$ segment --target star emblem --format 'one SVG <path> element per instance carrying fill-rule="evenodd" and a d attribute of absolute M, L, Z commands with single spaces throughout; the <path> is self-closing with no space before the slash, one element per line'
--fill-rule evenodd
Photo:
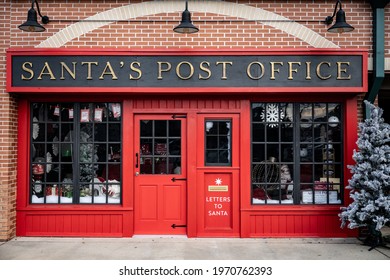
<path fill-rule="evenodd" d="M 222 179 L 218 178 L 215 180 L 215 184 L 217 185 L 221 185 L 222 183 Z"/>

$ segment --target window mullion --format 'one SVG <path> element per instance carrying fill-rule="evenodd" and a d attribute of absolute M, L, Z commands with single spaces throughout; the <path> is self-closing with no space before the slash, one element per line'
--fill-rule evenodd
<path fill-rule="evenodd" d="M 293 136 L 294 148 L 293 152 L 294 170 L 294 177 L 293 198 L 294 204 L 300 204 L 300 104 L 298 103 L 294 103 L 293 110 L 293 117 L 294 121 L 293 122 L 295 126 Z"/>
<path fill-rule="evenodd" d="M 80 132 L 80 104 L 75 102 L 74 107 L 74 113 L 73 126 L 74 130 L 73 149 L 72 167 L 73 169 L 73 203 L 75 204 L 79 204 L 80 202 L 80 163 L 79 159 L 80 153 L 79 154 L 80 148 L 80 136 L 79 138 Z"/>

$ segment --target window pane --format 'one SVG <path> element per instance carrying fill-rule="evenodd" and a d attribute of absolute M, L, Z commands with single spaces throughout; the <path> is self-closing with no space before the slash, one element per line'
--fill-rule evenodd
<path fill-rule="evenodd" d="M 95 123 L 94 127 L 95 141 L 98 142 L 106 142 L 107 140 L 107 124 L 105 123 Z"/>
<path fill-rule="evenodd" d="M 292 142 L 293 140 L 293 134 L 294 132 L 292 124 L 282 124 L 281 127 L 281 137 L 280 141 L 285 142 Z"/>
<path fill-rule="evenodd" d="M 293 154 L 293 144 L 282 144 L 281 147 L 282 158 L 282 162 L 292 162 L 294 161 Z"/>
<path fill-rule="evenodd" d="M 108 124 L 109 127 L 108 138 L 110 142 L 120 142 L 121 138 L 121 125 L 118 123 Z"/>
<path fill-rule="evenodd" d="M 255 162 L 260 162 L 265 160 L 265 144 L 253 144 L 252 147 L 252 160 L 255 164 Z"/>
<path fill-rule="evenodd" d="M 140 133 L 141 137 L 149 137 L 153 136 L 152 131 L 153 133 L 153 122 L 148 120 L 142 120 L 140 124 Z"/>
<path fill-rule="evenodd" d="M 265 104 L 263 103 L 253 103 L 252 106 L 252 121 L 256 122 L 261 121 L 261 122 L 265 121 L 264 118 L 265 108 Z"/>
<path fill-rule="evenodd" d="M 169 121 L 169 136 L 172 137 L 181 137 L 181 121 Z"/>
<path fill-rule="evenodd" d="M 167 135 L 167 121 L 165 120 L 156 120 L 155 123 L 155 136 L 158 137 L 166 137 Z"/>
<path fill-rule="evenodd" d="M 207 137 L 206 140 L 206 149 L 218 149 L 218 136 L 205 136 Z"/>
<path fill-rule="evenodd" d="M 181 140 L 179 139 L 172 139 L 169 143 L 169 155 L 180 155 L 181 153 Z"/>
<path fill-rule="evenodd" d="M 277 126 L 273 123 L 270 124 L 269 123 L 266 130 L 267 142 L 276 142 L 280 141 L 279 132 L 279 127 Z"/>
<path fill-rule="evenodd" d="M 252 136 L 253 142 L 264 142 L 265 140 L 265 133 L 264 129 L 265 129 L 264 125 L 260 123 L 253 123 L 252 126 Z"/>

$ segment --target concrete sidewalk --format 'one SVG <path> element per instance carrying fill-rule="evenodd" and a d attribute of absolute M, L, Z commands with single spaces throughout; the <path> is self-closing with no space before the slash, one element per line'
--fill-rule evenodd
<path fill-rule="evenodd" d="M 40 238 L 27 237 L 15 238 L 7 242 L 0 243 L 0 260 L 210 260 L 347 260 L 390 260 L 390 249 L 378 247 L 368 252 L 369 247 L 362 245 L 361 241 L 354 238 L 259 238 L 252 239 L 214 238 L 195 238 L 163 236 L 139 236 L 131 238 Z"/>

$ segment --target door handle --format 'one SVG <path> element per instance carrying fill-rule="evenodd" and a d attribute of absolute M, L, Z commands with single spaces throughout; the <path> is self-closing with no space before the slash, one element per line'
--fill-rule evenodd
<path fill-rule="evenodd" d="M 178 178 L 172 177 L 171 180 L 172 182 L 179 181 L 184 181 L 188 179 L 186 178 Z"/>
<path fill-rule="evenodd" d="M 138 153 L 136 153 L 136 161 L 135 168 L 138 168 L 139 167 L 138 158 L 138 156 L 139 158 Z"/>

